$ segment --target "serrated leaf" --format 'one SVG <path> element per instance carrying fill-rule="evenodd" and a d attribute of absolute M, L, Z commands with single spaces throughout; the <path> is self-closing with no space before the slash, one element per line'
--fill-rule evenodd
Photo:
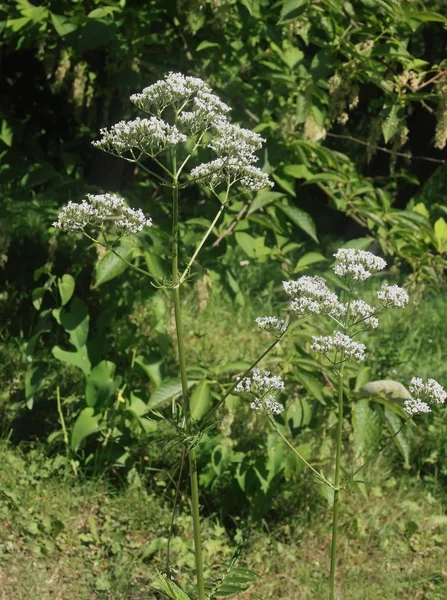
<path fill-rule="evenodd" d="M 315 224 L 311 216 L 306 212 L 294 205 L 289 202 L 289 203 L 278 204 L 278 208 L 283 211 L 290 220 L 316 242 L 319 243 L 317 235 L 316 228 Z"/>

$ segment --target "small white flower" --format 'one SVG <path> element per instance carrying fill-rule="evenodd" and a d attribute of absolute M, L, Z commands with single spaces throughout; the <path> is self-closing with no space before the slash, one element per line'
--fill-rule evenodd
<path fill-rule="evenodd" d="M 281 334 L 285 332 L 287 328 L 284 320 L 278 318 L 273 316 L 267 316 L 265 317 L 256 317 L 255 321 L 259 328 L 265 330 L 269 332 L 277 335 Z"/>
<path fill-rule="evenodd" d="M 239 381 L 235 389 L 236 392 L 249 394 L 254 397 L 250 405 L 253 410 L 263 411 L 269 414 L 278 414 L 284 411 L 283 406 L 275 400 L 275 395 L 284 390 L 284 383 L 280 376 L 270 376 L 270 372 L 254 368 L 251 373 L 251 377 L 245 377 Z"/>
<path fill-rule="evenodd" d="M 303 276 L 295 281 L 287 281 L 283 282 L 283 288 L 288 295 L 292 296 L 291 309 L 296 313 L 301 316 L 312 314 L 328 314 L 337 318 L 345 314 L 346 308 L 343 304 L 339 302 L 337 295 L 331 292 L 322 278 L 317 276 Z"/>
<path fill-rule="evenodd" d="M 157 117 L 152 117 L 148 119 L 143 119 L 137 118 L 132 121 L 122 121 L 114 125 L 109 129 L 104 128 L 100 130 L 102 137 L 99 141 L 92 142 L 94 146 L 100 149 L 115 155 L 121 156 L 135 149 L 139 152 L 154 156 L 167 148 L 186 141 L 186 136 L 179 131 L 176 126 L 170 125 Z"/>
<path fill-rule="evenodd" d="M 443 387 L 435 380 L 430 377 L 425 384 L 422 379 L 423 378 L 415 377 L 411 379 L 409 388 L 410 392 L 417 398 L 440 404 L 444 404 L 447 398 L 447 393 Z"/>
<path fill-rule="evenodd" d="M 147 218 L 140 209 L 133 209 L 127 206 L 123 199 L 113 194 L 107 194 L 95 195 L 87 194 L 87 199 L 85 199 L 79 204 L 70 201 L 60 212 L 57 221 L 53 223 L 55 227 L 65 231 L 72 231 L 83 230 L 87 225 L 94 226 L 98 226 L 108 221 L 113 222 L 121 235 L 126 235 L 135 234 L 141 231 L 146 227 L 152 226 L 152 220 Z"/>
<path fill-rule="evenodd" d="M 210 142 L 208 146 L 211 149 L 220 157 L 232 157 L 241 163 L 249 164 L 256 162 L 257 158 L 254 153 L 261 149 L 265 139 L 258 134 L 247 129 L 243 129 L 238 125 L 230 123 L 226 118 L 219 118 L 213 124 L 213 131 L 215 136 Z"/>
<path fill-rule="evenodd" d="M 383 284 L 381 288 L 377 293 L 378 300 L 381 300 L 384 306 L 391 306 L 399 308 L 403 308 L 407 305 L 409 301 L 409 297 L 406 291 L 402 288 L 396 285 L 391 285 Z"/>
<path fill-rule="evenodd" d="M 386 266 L 386 262 L 381 258 L 376 256 L 370 252 L 357 249 L 351 249 L 341 248 L 333 255 L 336 259 L 336 263 L 333 268 L 335 274 L 343 278 L 347 278 L 356 281 L 362 281 L 367 279 L 375 272 L 383 270 Z"/>
<path fill-rule="evenodd" d="M 404 402 L 405 410 L 411 415 L 423 413 L 427 413 L 431 412 L 430 406 L 425 402 L 418 399 L 409 399 Z"/>
<path fill-rule="evenodd" d="M 379 323 L 378 319 L 376 317 L 372 316 L 375 312 L 375 308 L 369 305 L 362 300 L 353 300 L 350 305 L 350 315 L 354 320 L 353 324 L 360 323 L 364 323 L 367 328 L 373 329 L 377 328 Z"/>
<path fill-rule="evenodd" d="M 334 351 L 336 356 L 335 361 L 336 362 L 338 353 L 343 353 L 344 361 L 349 359 L 360 362 L 364 360 L 365 356 L 366 346 L 362 343 L 356 342 L 346 335 L 336 330 L 332 336 L 312 336 L 313 343 L 311 345 L 311 350 L 327 355 L 329 352 Z"/>
<path fill-rule="evenodd" d="M 228 184 L 233 184 L 239 181 L 243 188 L 249 191 L 258 191 L 268 186 L 275 185 L 270 180 L 267 174 L 256 167 L 242 163 L 234 157 L 221 157 L 210 162 L 200 164 L 191 170 L 191 176 L 195 179 L 201 180 L 205 183 L 209 183 L 211 187 L 215 187 L 224 181 Z"/>
<path fill-rule="evenodd" d="M 200 92 L 210 95 L 212 91 L 206 83 L 198 78 L 182 75 L 184 74 L 170 72 L 165 78 L 144 89 L 141 93 L 134 94 L 129 98 L 141 109 L 150 113 L 159 115 L 167 106 L 172 105 L 179 109 L 190 101 L 194 96 Z"/>

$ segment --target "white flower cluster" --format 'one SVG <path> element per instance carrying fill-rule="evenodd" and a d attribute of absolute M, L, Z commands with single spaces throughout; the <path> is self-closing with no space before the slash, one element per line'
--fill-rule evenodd
<path fill-rule="evenodd" d="M 279 335 L 285 332 L 287 328 L 284 320 L 278 318 L 273 316 L 268 316 L 264 317 L 256 317 L 255 321 L 259 328 L 267 331 L 276 335 Z"/>
<path fill-rule="evenodd" d="M 286 293 L 292 297 L 291 308 L 294 312 L 301 316 L 312 314 L 328 314 L 335 317 L 339 317 L 346 313 L 346 308 L 343 304 L 339 302 L 337 295 L 329 290 L 325 281 L 321 277 L 315 276 L 303 276 L 295 281 L 287 281 L 283 282 L 283 287 Z"/>
<path fill-rule="evenodd" d="M 206 83 L 198 78 L 184 75 L 180 73 L 176 73 L 170 72 L 165 78 L 148 87 L 144 88 L 142 92 L 134 94 L 130 97 L 131 101 L 135 104 L 142 110 L 149 113 L 160 114 L 167 106 L 174 105 L 178 111 L 194 97 L 197 93 L 202 92 L 209 95 L 212 91 Z"/>
<path fill-rule="evenodd" d="M 353 324 L 362 323 L 368 328 L 373 329 L 377 328 L 379 324 L 379 320 L 372 315 L 376 312 L 376 309 L 368 304 L 362 300 L 352 300 L 350 306 L 350 317 L 352 317 L 354 321 Z"/>
<path fill-rule="evenodd" d="M 380 290 L 378 291 L 377 296 L 384 306 L 388 307 L 392 306 L 393 307 L 402 308 L 406 306 L 409 301 L 409 297 L 406 291 L 402 288 L 396 285 L 391 285 L 383 284 Z"/>
<path fill-rule="evenodd" d="M 349 248 L 341 248 L 334 255 L 337 261 L 333 268 L 335 274 L 340 277 L 349 279 L 355 281 L 363 281 L 369 278 L 375 272 L 383 270 L 386 266 L 386 261 L 367 251 Z"/>
<path fill-rule="evenodd" d="M 413 394 L 414 398 L 405 401 L 405 408 L 410 415 L 421 413 L 427 413 L 432 411 L 428 403 L 444 404 L 447 398 L 447 393 L 443 387 L 434 379 L 428 379 L 426 383 L 420 377 L 415 377 L 411 379 L 409 390 Z"/>
<path fill-rule="evenodd" d="M 327 355 L 330 351 L 335 351 L 335 360 L 332 362 L 337 362 L 337 354 L 341 352 L 345 360 L 350 359 L 356 361 L 363 361 L 365 357 L 366 346 L 362 343 L 355 342 L 352 338 L 336 330 L 332 336 L 312 336 L 313 343 L 311 345 L 311 350 Z"/>
<path fill-rule="evenodd" d="M 126 235 L 135 234 L 143 230 L 143 228 L 152 226 L 152 220 L 147 218 L 140 209 L 133 209 L 127 206 L 123 200 L 114 194 L 105 193 L 107 194 L 95 195 L 87 194 L 87 199 L 85 199 L 79 204 L 70 201 L 60 212 L 57 221 L 53 223 L 55 227 L 65 231 L 70 231 L 83 230 L 87 225 L 96 226 L 103 224 L 106 221 L 112 221 L 119 231 L 120 235 Z"/>
<path fill-rule="evenodd" d="M 270 372 L 262 370 L 258 368 L 254 368 L 250 377 L 245 377 L 239 381 L 235 388 L 235 392 L 249 394 L 254 397 L 253 401 L 250 403 L 250 407 L 255 410 L 267 412 L 269 414 L 280 414 L 284 409 L 282 405 L 275 399 L 275 395 L 284 390 L 284 383 L 280 376 L 270 376 Z"/>
<path fill-rule="evenodd" d="M 137 118 L 132 121 L 122 121 L 114 125 L 109 129 L 104 128 L 100 130 L 102 137 L 99 141 L 92 142 L 94 146 L 112 154 L 120 156 L 136 148 L 140 153 L 145 153 L 149 155 L 154 156 L 167 148 L 187 140 L 186 136 L 178 130 L 176 126 L 171 125 L 156 117 L 152 117 L 148 119 L 143 119 Z"/>
<path fill-rule="evenodd" d="M 202 91 L 198 91 L 197 95 L 193 100 L 192 111 L 183 111 L 179 114 L 178 121 L 182 129 L 190 135 L 193 135 L 202 129 L 208 129 L 211 124 L 231 110 L 229 106 L 224 103 L 214 94 Z"/>
<path fill-rule="evenodd" d="M 195 179 L 199 179 L 208 182 L 211 187 L 215 187 L 224 181 L 239 181 L 244 189 L 248 191 L 258 191 L 268 186 L 274 186 L 273 182 L 269 180 L 268 175 L 260 169 L 251 165 L 246 165 L 238 159 L 234 157 L 228 158 L 219 158 L 207 163 L 203 163 L 199 165 L 191 170 L 191 176 Z"/>
<path fill-rule="evenodd" d="M 247 129 L 242 128 L 238 125 L 230 123 L 227 119 L 219 118 L 213 125 L 213 129 L 215 136 L 209 144 L 208 147 L 214 151 L 219 157 L 235 157 L 246 165 L 258 161 L 255 152 L 261 149 L 265 139 L 257 133 L 251 131 Z"/>

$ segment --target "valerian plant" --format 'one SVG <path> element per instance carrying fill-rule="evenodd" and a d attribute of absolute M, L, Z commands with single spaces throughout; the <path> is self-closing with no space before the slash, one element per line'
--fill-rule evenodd
<path fill-rule="evenodd" d="M 200 440 L 201 432 L 191 413 L 183 333 L 180 290 L 188 278 L 199 253 L 228 204 L 237 196 L 273 185 L 268 176 L 254 164 L 257 160 L 256 153 L 265 142 L 260 135 L 230 122 L 226 115 L 231 109 L 218 98 L 203 80 L 178 73 L 171 73 L 162 80 L 131 96 L 131 100 L 150 117 L 119 122 L 108 129 L 101 129 L 101 139 L 93 143 L 95 147 L 137 165 L 172 193 L 172 221 L 171 276 L 165 279 L 154 279 L 151 274 L 121 255 L 118 244 L 122 237 L 136 235 L 154 224 L 141 210 L 129 207 L 123 199 L 114 194 L 89 195 L 80 203 L 71 202 L 62 209 L 54 226 L 64 231 L 81 232 L 90 240 L 108 249 L 135 271 L 152 279 L 153 285 L 171 290 L 174 307 L 182 397 L 181 413 L 174 423 L 184 448 L 183 456 L 188 455 L 198 598 L 211 597 L 228 585 L 235 591 L 243 591 L 257 576 L 250 571 L 231 568 L 220 582 L 212 584 L 208 595 L 205 587 L 201 546 L 198 481 L 196 447 Z M 181 190 L 196 184 L 206 186 L 219 203 L 219 210 L 187 263 L 181 266 L 179 251 L 179 203 Z M 169 578 L 170 568 L 168 555 L 167 577 L 160 585 L 164 592 L 174 597 L 184 594 Z M 211 160 L 199 161 L 202 156 L 206 158 L 210 151 L 214 155 Z"/>
<path fill-rule="evenodd" d="M 251 396 L 251 408 L 264 413 L 287 445 L 313 472 L 317 481 L 331 488 L 333 496 L 332 536 L 329 583 L 329 600 L 338 598 L 336 587 L 337 544 L 340 495 L 358 473 L 374 456 L 371 457 L 342 481 L 343 418 L 345 403 L 345 364 L 349 362 L 364 362 L 367 349 L 366 344 L 353 339 L 368 330 L 376 329 L 379 325 L 379 315 L 389 308 L 405 308 L 409 301 L 408 293 L 401 287 L 384 283 L 377 293 L 377 305 L 373 307 L 358 297 L 360 284 L 386 267 L 386 261 L 365 250 L 341 248 L 334 254 L 335 260 L 333 271 L 343 281 L 347 297 L 343 303 L 336 294 L 330 290 L 325 280 L 317 276 L 303 276 L 295 281 L 287 281 L 283 283 L 284 290 L 290 298 L 290 312 L 292 316 L 287 327 L 284 321 L 272 316 L 257 317 L 256 322 L 258 326 L 271 332 L 278 340 L 287 332 L 293 319 L 314 316 L 326 317 L 337 326 L 331 335 L 312 336 L 310 349 L 324 358 L 334 370 L 338 382 L 337 399 L 338 410 L 336 434 L 336 449 L 333 480 L 331 480 L 311 465 L 286 438 L 274 418 L 283 412 L 284 407 L 275 397 L 285 388 L 281 378 L 256 369 L 238 382 L 235 391 Z M 430 403 L 443 404 L 447 397 L 447 392 L 433 378 L 424 383 L 420 377 L 413 377 L 409 386 L 412 396 L 404 401 L 407 417 L 389 441 L 396 437 L 414 415 L 431 412 Z M 388 443 L 379 449 L 375 456 L 385 448 Z"/>
<path fill-rule="evenodd" d="M 93 144 L 98 148 L 137 165 L 172 193 L 172 229 L 171 274 L 169 278 L 156 279 L 147 271 L 120 254 L 118 244 L 122 237 L 136 235 L 154 224 L 141 210 L 129 207 L 123 199 L 114 194 L 89 195 L 79 204 L 70 202 L 60 213 L 54 227 L 67 231 L 81 232 L 92 241 L 108 249 L 135 271 L 150 278 L 155 286 L 169 290 L 173 300 L 182 396 L 175 423 L 178 437 L 184 448 L 182 458 L 188 456 L 198 599 L 243 591 L 258 577 L 249 570 L 237 569 L 232 565 L 222 579 L 205 586 L 200 531 L 199 496 L 196 450 L 204 430 L 212 424 L 213 416 L 232 392 L 249 396 L 251 409 L 264 414 L 286 443 L 311 470 L 318 481 L 332 489 L 334 499 L 329 597 L 335 600 L 336 556 L 340 495 L 360 469 L 342 479 L 342 447 L 345 365 L 349 361 L 360 362 L 365 359 L 366 345 L 355 338 L 366 330 L 378 328 L 380 314 L 387 309 L 404 307 L 409 301 L 407 292 L 398 286 L 384 284 L 377 294 L 377 306 L 373 307 L 358 297 L 358 285 L 386 267 L 385 261 L 369 252 L 342 248 L 335 255 L 334 273 L 343 280 L 347 293 L 343 303 L 321 277 L 304 276 L 295 281 L 284 282 L 284 291 L 290 298 L 290 314 L 285 320 L 270 316 L 257 317 L 256 324 L 273 335 L 274 340 L 269 346 L 225 393 L 198 424 L 192 419 L 184 344 L 180 290 L 191 275 L 196 259 L 229 203 L 238 195 L 260 190 L 272 184 L 267 174 L 256 166 L 256 152 L 260 150 L 264 141 L 260 135 L 231 123 L 227 116 L 230 108 L 220 100 L 202 80 L 177 73 L 171 73 L 162 80 L 131 96 L 131 100 L 150 117 L 121 122 L 101 131 L 101 139 Z M 295 320 L 309 315 L 327 317 L 337 326 L 331 335 L 312 336 L 311 350 L 322 355 L 332 368 L 338 380 L 335 473 L 332 479 L 311 465 L 286 438 L 276 422 L 284 407 L 278 396 L 286 389 L 282 378 L 260 369 L 258 365 L 282 340 Z M 218 203 L 218 211 L 190 258 L 183 265 L 180 257 L 179 206 L 181 191 L 191 185 L 207 186 Z M 432 378 L 426 384 L 416 377 L 409 386 L 414 396 L 405 403 L 408 415 L 402 426 L 409 422 L 413 415 L 430 410 L 429 402 L 445 403 L 446 393 Z M 172 598 L 188 598 L 172 579 L 168 555 L 167 572 L 159 581 L 158 588 Z"/>

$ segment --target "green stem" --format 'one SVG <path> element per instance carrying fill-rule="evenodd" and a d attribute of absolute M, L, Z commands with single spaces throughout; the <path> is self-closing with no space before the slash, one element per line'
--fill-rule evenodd
<path fill-rule="evenodd" d="M 56 389 L 57 406 L 58 410 L 59 417 L 63 433 L 64 442 L 66 446 L 67 453 L 68 455 L 70 451 L 69 446 L 69 438 L 68 433 L 66 427 L 65 420 L 63 415 L 61 403 L 60 390 L 59 386 L 57 386 Z"/>
<path fill-rule="evenodd" d="M 337 537 L 338 529 L 339 503 L 339 492 L 341 465 L 342 433 L 343 429 L 343 386 L 344 364 L 342 361 L 339 373 L 338 392 L 338 418 L 336 440 L 336 465 L 335 470 L 334 493 L 332 533 L 331 558 L 330 575 L 330 589 L 329 600 L 336 600 L 335 582 L 336 566 Z"/>
<path fill-rule="evenodd" d="M 190 437 L 192 433 L 192 421 L 189 400 L 188 387 L 181 315 L 180 289 L 177 284 L 179 279 L 178 268 L 179 227 L 178 218 L 178 183 L 176 175 L 174 175 L 173 188 L 173 211 L 172 234 L 173 238 L 172 255 L 172 263 L 173 295 L 178 348 L 180 368 L 186 435 Z M 199 496 L 196 451 L 194 447 L 189 447 L 187 451 L 189 460 L 190 473 L 192 514 L 194 541 L 198 596 L 199 600 L 205 600 L 205 591 L 203 573 L 203 566 L 200 529 Z M 173 170 L 176 174 L 176 162 L 174 153 L 173 160 Z"/>
<path fill-rule="evenodd" d="M 289 441 L 280 430 L 277 424 L 272 417 L 268 415 L 269 420 L 272 425 L 280 436 L 289 447 L 300 459 L 316 476 L 321 482 L 333 489 L 335 489 L 333 485 L 320 473 L 303 457 Z"/>
<path fill-rule="evenodd" d="M 228 198 L 228 189 L 227 194 L 225 199 L 223 203 L 216 216 L 204 235 L 204 236 L 198 245 L 195 251 L 183 272 L 178 281 L 178 285 L 181 285 L 186 278 L 195 260 L 207 239 L 215 226 L 226 206 Z"/>

